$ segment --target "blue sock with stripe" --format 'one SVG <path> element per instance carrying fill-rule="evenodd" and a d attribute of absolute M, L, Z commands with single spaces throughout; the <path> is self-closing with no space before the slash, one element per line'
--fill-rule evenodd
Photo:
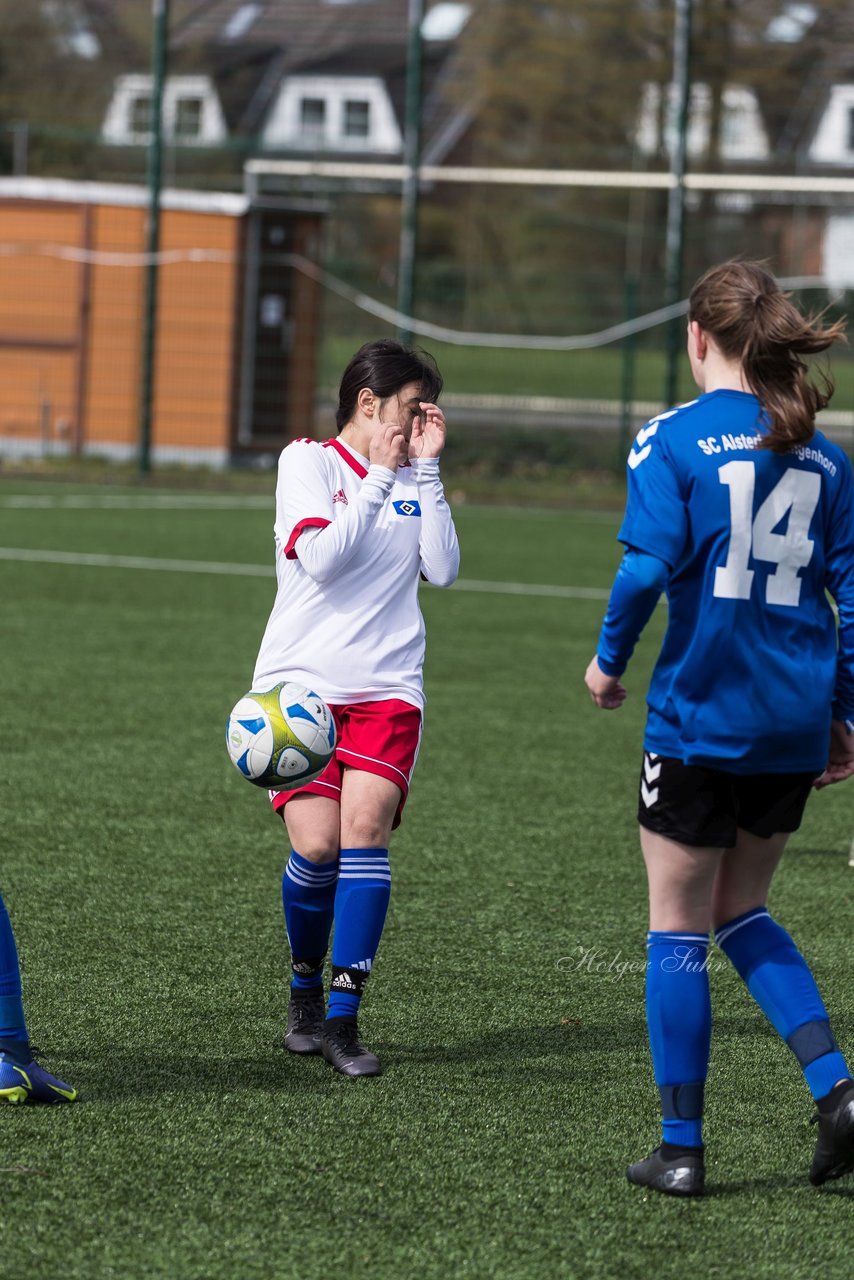
<path fill-rule="evenodd" d="M 10 919 L 4 901 L 0 895 L 0 1041 L 13 1041 L 26 1043 L 28 1039 L 22 999 L 22 987 L 17 949 Z"/>
<path fill-rule="evenodd" d="M 766 907 L 762 906 L 733 919 L 716 930 L 716 941 L 740 975 L 754 999 L 797 1058 L 813 1097 L 817 1099 L 826 1096 L 838 1081 L 851 1075 L 832 1032 L 826 1010 L 810 969 L 788 933 L 770 915 Z"/>
<path fill-rule="evenodd" d="M 662 1142 L 685 1147 L 703 1147 L 702 1128 L 704 1089 L 709 1059 L 712 1020 L 707 961 L 708 936 L 698 933 L 652 932 L 647 934 L 648 962 L 646 980 L 646 1012 L 654 1074 L 662 1105 Z"/>
<path fill-rule="evenodd" d="M 322 982 L 323 966 L 332 926 L 338 867 L 337 861 L 320 864 L 312 863 L 293 850 L 282 878 L 282 894 L 287 933 L 292 959 L 292 988 L 297 990 L 318 987 Z"/>
<path fill-rule="evenodd" d="M 364 987 L 376 954 L 384 926 L 391 890 L 391 873 L 387 848 L 341 848 L 338 883 L 335 898 L 335 925 L 332 953 L 332 979 L 327 1018 L 357 1016 Z"/>

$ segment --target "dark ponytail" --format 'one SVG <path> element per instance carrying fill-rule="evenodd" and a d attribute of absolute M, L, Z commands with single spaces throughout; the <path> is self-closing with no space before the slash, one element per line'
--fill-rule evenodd
<path fill-rule="evenodd" d="M 735 260 L 711 269 L 695 284 L 689 299 L 689 321 L 695 321 L 711 336 L 724 357 L 740 361 L 746 385 L 755 393 L 771 424 L 760 444 L 782 454 L 810 439 L 815 431 L 815 415 L 828 404 L 835 388 L 829 375 L 819 371 L 820 387 L 808 380 L 809 366 L 802 357 L 815 355 L 844 339 L 845 318 L 822 328 L 822 314 L 807 318 L 796 308 L 771 274 L 760 263 Z"/>

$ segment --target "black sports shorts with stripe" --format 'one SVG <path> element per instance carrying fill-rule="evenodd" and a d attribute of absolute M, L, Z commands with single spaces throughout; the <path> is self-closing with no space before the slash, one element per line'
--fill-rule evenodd
<path fill-rule="evenodd" d="M 760 838 L 796 831 L 801 823 L 805 806 L 817 773 L 790 773 L 739 775 L 703 766 L 687 765 L 680 760 L 644 752 L 639 785 L 638 820 L 642 827 L 685 845 L 700 847 L 728 848 L 735 845 L 739 828 Z"/>

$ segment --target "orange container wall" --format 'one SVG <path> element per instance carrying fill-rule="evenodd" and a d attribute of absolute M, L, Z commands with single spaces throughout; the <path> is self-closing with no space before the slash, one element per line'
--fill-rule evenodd
<path fill-rule="evenodd" d="M 144 260 L 146 212 L 142 205 L 42 199 L 9 198 L 0 202 L 0 441 L 53 445 L 131 457 L 138 447 L 140 387 L 146 280 Z M 231 445 L 240 267 L 241 218 L 227 213 L 162 209 L 151 451 L 173 456 L 226 459 Z"/>
<path fill-rule="evenodd" d="M 17 441 L 59 442 L 65 447 L 72 438 L 76 393 L 77 362 L 75 352 L 45 349 L 22 352 L 14 348 L 0 347 L 0 445 L 4 440 Z"/>
<path fill-rule="evenodd" d="M 30 207 L 17 204 L 0 206 L 0 336 L 55 341 L 75 341 L 78 321 L 77 308 L 79 265 L 56 254 L 53 249 L 79 245 L 82 225 L 80 207 L 41 205 Z"/>
<path fill-rule="evenodd" d="M 161 252 L 165 257 L 159 268 L 152 446 L 228 450 L 231 431 L 231 388 L 234 358 L 234 330 L 240 225 L 236 218 L 225 215 L 166 210 L 161 215 Z M 87 441 L 134 443 L 138 439 L 139 389 L 145 298 L 145 268 L 98 264 L 93 269 L 87 409 Z M 104 253 L 139 253 L 144 249 L 145 215 L 142 209 L 101 206 L 97 211 L 94 247 Z M 198 251 L 199 260 L 169 260 L 173 251 Z"/>
<path fill-rule="evenodd" d="M 33 208 L 18 204 L 0 205 L 0 421 L 0 440 L 43 439 L 70 438 L 76 399 L 76 357 L 73 348 L 78 334 L 78 283 L 80 268 L 76 262 L 57 257 L 51 246 L 75 245 L 80 237 L 81 219 L 78 208 L 46 205 Z"/>
<path fill-rule="evenodd" d="M 145 248 L 145 213 L 143 209 L 100 205 L 93 208 L 91 248 L 99 254 L 118 255 L 111 260 L 97 257 L 91 268 L 89 322 L 87 336 L 87 364 L 84 435 L 86 447 L 107 443 L 134 446 L 139 436 L 139 383 L 145 270 L 135 257 Z M 127 263 L 122 264 L 120 255 L 132 255 Z"/>
<path fill-rule="evenodd" d="M 227 449 L 230 443 L 233 405 L 231 399 L 234 374 L 240 226 L 236 217 L 169 210 L 163 216 L 161 246 L 163 253 L 202 248 L 204 260 L 168 262 L 160 270 L 154 414 L 157 444 Z"/>

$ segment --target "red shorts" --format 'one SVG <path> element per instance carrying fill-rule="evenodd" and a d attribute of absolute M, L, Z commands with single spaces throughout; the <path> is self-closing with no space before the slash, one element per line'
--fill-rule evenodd
<path fill-rule="evenodd" d="M 333 758 L 318 778 L 305 786 L 288 791 L 273 791 L 269 793 L 274 809 L 284 817 L 284 808 L 293 796 L 303 794 L 323 795 L 340 801 L 343 767 L 358 769 L 387 779 L 399 787 L 401 795 L 393 823 L 393 829 L 399 826 L 419 748 L 422 724 L 422 713 L 416 706 L 397 699 L 356 704 L 331 706 L 337 732 L 337 742 Z"/>

